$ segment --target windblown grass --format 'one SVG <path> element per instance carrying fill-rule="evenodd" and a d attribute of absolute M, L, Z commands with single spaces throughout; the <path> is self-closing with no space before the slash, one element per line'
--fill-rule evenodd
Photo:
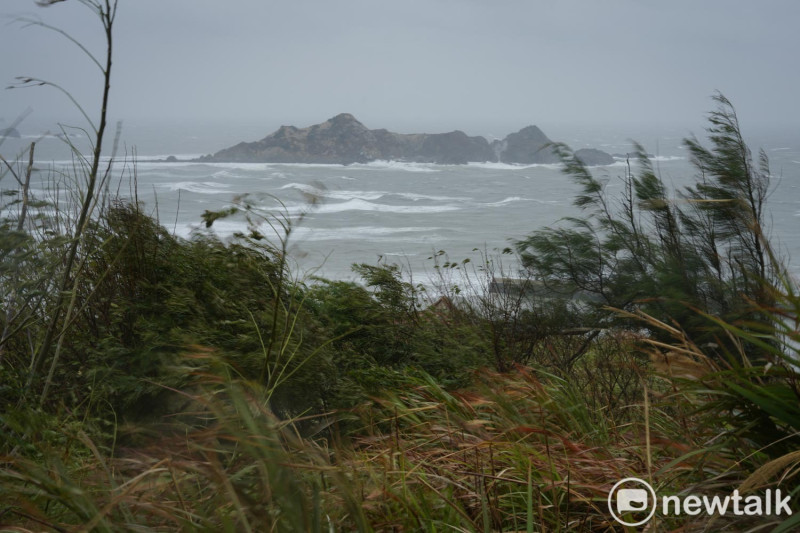
<path fill-rule="evenodd" d="M 732 465 L 723 458 L 689 452 L 702 447 L 711 436 L 684 428 L 687 421 L 645 400 L 628 406 L 627 422 L 617 423 L 600 411 L 592 411 L 580 386 L 526 367 L 507 375 L 484 370 L 476 374 L 473 387 L 450 392 L 425 375 L 409 378 L 415 386 L 383 396 L 347 416 L 358 416 L 360 427 L 352 436 L 339 435 L 334 414 L 280 421 L 268 409 L 263 388 L 206 377 L 201 391 L 188 396 L 192 411 L 183 414 L 183 427 L 176 422 L 168 436 L 163 427 L 151 441 L 104 455 L 85 435 L 74 441 L 82 460 L 65 463 L 55 450 L 41 450 L 46 460 L 7 458 L 3 472 L 3 521 L 53 531 L 79 529 L 88 524 L 100 531 L 186 530 L 207 531 L 617 531 L 607 511 L 606 498 L 613 482 L 627 476 L 648 477 L 660 491 L 673 491 L 711 471 L 723 471 Z"/>

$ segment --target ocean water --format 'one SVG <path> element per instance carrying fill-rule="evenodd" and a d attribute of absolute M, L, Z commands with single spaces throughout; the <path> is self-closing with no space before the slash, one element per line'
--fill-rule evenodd
<path fill-rule="evenodd" d="M 118 149 L 118 158 L 129 160 L 114 167 L 110 188 L 125 196 L 136 196 L 170 232 L 183 237 L 205 230 L 201 213 L 230 207 L 243 194 L 263 218 L 284 217 L 294 221 L 289 246 L 298 269 L 337 279 L 355 279 L 352 263 L 398 263 L 413 271 L 416 279 L 424 282 L 433 270 L 432 255 L 443 250 L 451 260 L 477 259 L 480 253 L 497 253 L 537 229 L 560 223 L 564 217 L 581 215 L 571 202 L 580 189 L 555 165 L 520 166 L 491 163 L 460 166 L 407 163 L 387 161 L 352 165 L 233 164 L 158 161 L 170 155 L 187 160 L 245 140 L 259 139 L 268 133 L 251 124 L 240 127 L 146 124 L 129 126 Z M 769 218 L 773 240 L 795 274 L 800 274 L 800 141 L 790 133 L 768 130 L 750 141 L 752 146 L 762 147 L 770 158 L 773 175 L 772 192 L 769 201 Z M 652 130 L 628 134 L 621 128 L 575 130 L 561 137 L 575 149 L 591 145 L 611 153 L 631 152 L 630 137 L 641 139 L 661 177 L 676 189 L 691 183 L 694 173 L 681 142 L 686 132 Z M 0 147 L 0 154 L 11 160 L 30 140 L 37 140 L 37 168 L 63 167 L 72 163 L 62 139 L 42 136 L 42 127 L 22 125 L 23 139 L 7 139 Z M 621 181 L 627 170 L 623 159 L 592 171 L 605 182 L 609 193 L 622 192 Z M 224 239 L 248 227 L 243 216 L 216 221 L 212 229 Z M 71 131 L 73 143 L 86 143 L 85 135 Z M 266 223 L 259 230 L 269 238 L 276 237 Z M 0 185 L 4 189 L 12 187 L 8 177 Z"/>

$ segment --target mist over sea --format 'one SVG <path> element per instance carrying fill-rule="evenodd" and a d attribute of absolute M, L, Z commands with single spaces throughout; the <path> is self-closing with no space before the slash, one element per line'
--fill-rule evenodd
<path fill-rule="evenodd" d="M 390 162 L 350 165 L 316 165 L 160 162 L 171 154 L 184 161 L 245 141 L 258 140 L 270 132 L 256 124 L 194 123 L 149 123 L 124 124 L 116 156 L 129 162 L 116 165 L 109 188 L 125 196 L 133 196 L 133 153 L 136 157 L 135 176 L 138 200 L 172 233 L 186 238 L 194 231 L 205 231 L 201 216 L 204 211 L 226 208 L 236 196 L 248 193 L 263 213 L 286 211 L 292 218 L 306 213 L 290 239 L 291 252 L 301 269 L 319 268 L 317 274 L 336 279 L 354 279 L 351 263 L 398 262 L 412 269 L 416 280 L 424 281 L 434 264 L 428 257 L 443 249 L 451 260 L 478 259 L 476 248 L 490 253 L 507 247 L 536 229 L 560 223 L 561 218 L 582 214 L 571 202 L 580 189 L 555 165 L 518 166 L 501 164 L 442 165 Z M 763 148 L 770 158 L 773 177 L 769 211 L 773 240 L 796 276 L 800 271 L 800 134 L 763 128 L 747 139 L 752 149 Z M 592 147 L 620 155 L 632 151 L 631 139 L 637 139 L 653 157 L 653 165 L 666 183 L 678 188 L 691 183 L 694 174 L 681 141 L 692 131 L 702 138 L 702 126 L 692 129 L 676 129 L 608 127 L 574 128 L 564 132 L 542 127 L 551 139 L 567 142 L 573 149 Z M 28 120 L 19 126 L 23 139 L 5 139 L 0 154 L 11 160 L 31 141 L 37 140 L 37 168 L 44 170 L 49 162 L 59 168 L 70 163 L 70 155 L 61 138 L 41 136 L 49 128 Z M 621 178 L 627 173 L 624 158 L 613 165 L 592 168 L 595 175 L 607 181 L 608 192 L 622 191 Z M 212 229 L 224 238 L 247 228 L 242 217 L 216 221 Z M 76 130 L 66 130 L 80 147 L 86 140 L 85 134 Z M 34 189 L 43 190 L 44 171 L 34 176 Z M 0 181 L 0 189 L 12 188 L 12 179 Z M 260 229 L 270 239 L 274 237 L 269 227 Z M 495 132 L 498 137 L 509 132 Z"/>

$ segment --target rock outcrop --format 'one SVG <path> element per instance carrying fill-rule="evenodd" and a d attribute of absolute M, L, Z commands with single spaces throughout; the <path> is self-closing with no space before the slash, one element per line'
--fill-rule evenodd
<path fill-rule="evenodd" d="M 500 149 L 496 150 L 500 162 L 516 164 L 542 164 L 559 163 L 559 158 L 549 146 L 551 140 L 536 126 L 528 126 L 515 133 L 510 134 L 501 142 Z"/>
<path fill-rule="evenodd" d="M 491 144 L 482 136 L 469 136 L 462 131 L 434 134 L 401 134 L 382 129 L 370 130 L 350 114 L 342 113 L 322 123 L 305 128 L 282 126 L 276 131 L 259 141 L 248 143 L 244 142 L 199 159 L 204 162 L 252 162 L 342 164 L 363 163 L 379 160 L 390 160 L 442 164 L 465 164 L 471 162 L 498 162 L 521 164 L 558 163 L 559 159 L 548 145 L 551 141 L 537 126 L 530 126 Z M 614 160 L 609 155 L 597 150 L 590 150 L 584 155 L 586 164 L 609 164 L 599 161 Z"/>
<path fill-rule="evenodd" d="M 384 129 L 370 130 L 350 114 L 340 114 L 320 124 L 301 129 L 293 126 L 283 126 L 272 134 L 257 142 L 239 144 L 201 159 L 207 161 L 343 164 L 362 163 L 378 160 L 398 160 L 444 164 L 462 164 L 472 161 L 485 161 L 493 159 L 493 153 L 487 141 L 482 137 L 471 137 L 460 131 L 438 134 L 400 134 L 390 132 Z"/>
<path fill-rule="evenodd" d="M 614 157 L 603 151 L 596 149 L 578 149 L 574 154 L 577 159 L 587 166 L 598 166 L 609 165 L 615 163 Z"/>

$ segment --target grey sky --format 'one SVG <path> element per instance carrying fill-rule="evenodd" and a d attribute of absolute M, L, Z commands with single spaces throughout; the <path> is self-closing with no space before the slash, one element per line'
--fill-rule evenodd
<path fill-rule="evenodd" d="M 348 111 L 373 128 L 384 127 L 398 131 L 463 129 L 471 133 L 505 133 L 528 124 L 593 123 L 698 124 L 712 104 L 708 97 L 718 88 L 734 102 L 744 123 L 784 125 L 800 124 L 800 30 L 800 3 L 795 0 L 607 0 L 163 0 L 120 0 L 112 93 L 112 116 L 127 121 L 156 118 L 246 119 L 305 125 Z M 3 51 L 0 83 L 7 86 L 16 75 L 32 75 L 60 82 L 94 110 L 99 97 L 100 77 L 74 46 L 40 28 L 22 29 L 6 20 L 0 28 L 0 47 Z M 41 9 L 31 0 L 1 0 L 0 15 L 34 15 L 70 31 L 77 38 L 95 47 L 101 43 L 99 22 L 76 0 Z M 61 96 L 44 88 L 0 92 L 0 117 L 9 120 L 30 105 L 38 116 L 66 116 L 69 103 Z"/>

